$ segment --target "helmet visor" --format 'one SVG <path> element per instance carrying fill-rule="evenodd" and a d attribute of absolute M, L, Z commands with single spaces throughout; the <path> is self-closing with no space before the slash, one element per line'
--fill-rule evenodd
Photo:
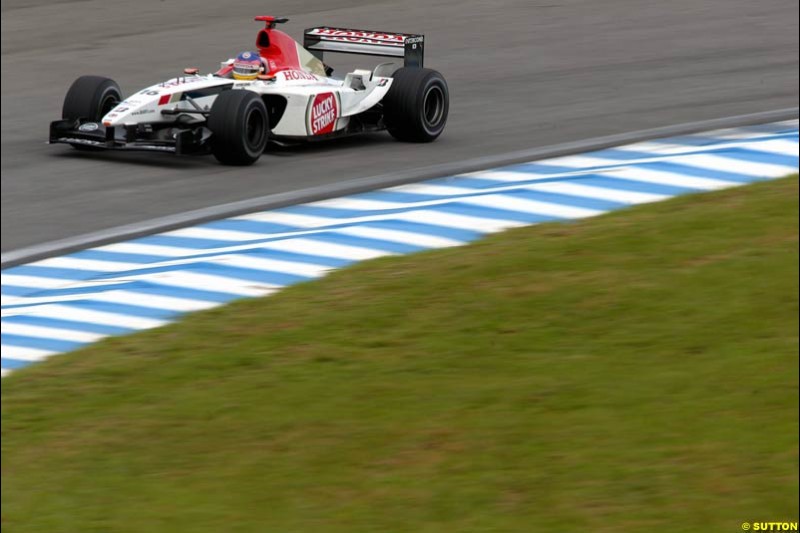
<path fill-rule="evenodd" d="M 255 79 L 259 74 L 261 66 L 260 60 L 256 60 L 254 61 L 235 61 L 233 67 L 233 74 L 236 79 Z"/>

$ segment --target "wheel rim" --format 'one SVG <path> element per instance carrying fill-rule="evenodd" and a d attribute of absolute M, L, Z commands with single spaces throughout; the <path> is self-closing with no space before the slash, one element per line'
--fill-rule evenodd
<path fill-rule="evenodd" d="M 259 149 L 263 144 L 266 129 L 263 115 L 259 111 L 258 109 L 251 109 L 247 115 L 245 132 L 248 145 L 255 150 Z"/>
<path fill-rule="evenodd" d="M 444 115 L 445 101 L 444 93 L 441 87 L 437 85 L 432 85 L 427 90 L 424 96 L 423 103 L 423 117 L 425 124 L 428 129 L 436 129 L 441 123 Z"/>

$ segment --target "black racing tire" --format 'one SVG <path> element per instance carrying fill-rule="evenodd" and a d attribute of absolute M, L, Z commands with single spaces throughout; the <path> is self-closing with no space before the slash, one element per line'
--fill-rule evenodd
<path fill-rule="evenodd" d="M 441 135 L 446 124 L 449 108 L 449 93 L 446 81 L 440 73 L 431 69 L 411 67 L 405 67 L 397 70 L 393 75 L 393 81 L 383 101 L 385 123 L 390 134 L 398 140 L 409 142 L 431 142 Z"/>
<path fill-rule="evenodd" d="M 206 124 L 213 134 L 210 140 L 211 150 L 216 159 L 223 164 L 241 166 L 253 164 L 265 150 L 270 134 L 268 112 L 261 97 L 249 90 L 226 90 L 219 94 L 213 104 Z"/>
<path fill-rule="evenodd" d="M 98 122 L 110 111 L 122 101 L 121 91 L 118 85 L 114 80 L 99 76 L 85 75 L 76 79 L 70 87 L 65 97 L 62 108 L 62 119 L 80 120 L 91 122 Z M 93 147 L 79 144 L 71 144 L 75 149 L 86 151 L 99 150 Z"/>

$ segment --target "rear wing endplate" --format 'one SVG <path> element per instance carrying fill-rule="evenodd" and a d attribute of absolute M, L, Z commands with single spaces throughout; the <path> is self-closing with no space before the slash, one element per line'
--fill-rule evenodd
<path fill-rule="evenodd" d="M 323 61 L 323 52 L 327 51 L 332 52 L 360 54 L 387 57 L 403 57 L 405 67 L 422 67 L 424 52 L 424 35 L 395 33 L 326 27 L 308 28 L 304 33 L 303 46 L 319 59 Z"/>

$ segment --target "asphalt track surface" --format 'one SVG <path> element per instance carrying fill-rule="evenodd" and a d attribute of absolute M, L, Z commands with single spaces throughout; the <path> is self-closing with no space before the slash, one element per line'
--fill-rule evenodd
<path fill-rule="evenodd" d="M 798 5 L 796 0 L 574 0 L 504 1 L 416 0 L 394 1 L 316 0 L 215 2 L 192 0 L 3 0 L 2 5 L 2 251 L 208 206 L 359 177 L 609 134 L 798 105 Z M 157 154 L 82 154 L 63 146 L 46 146 L 47 123 L 59 117 L 63 96 L 72 80 L 80 74 L 101 74 L 117 79 L 126 94 L 177 74 L 183 66 L 197 66 L 206 71 L 237 52 L 251 47 L 259 25 L 251 20 L 255 14 L 281 14 L 292 18 L 285 30 L 298 39 L 305 27 L 324 24 L 369 29 L 426 33 L 426 66 L 440 70 L 450 83 L 451 98 L 450 120 L 444 135 L 432 145 L 406 145 L 379 134 L 265 154 L 253 168 L 224 168 L 210 158 L 178 158 Z M 340 75 L 352 66 L 370 66 L 381 59 L 342 57 L 340 62 L 330 61 Z"/>

